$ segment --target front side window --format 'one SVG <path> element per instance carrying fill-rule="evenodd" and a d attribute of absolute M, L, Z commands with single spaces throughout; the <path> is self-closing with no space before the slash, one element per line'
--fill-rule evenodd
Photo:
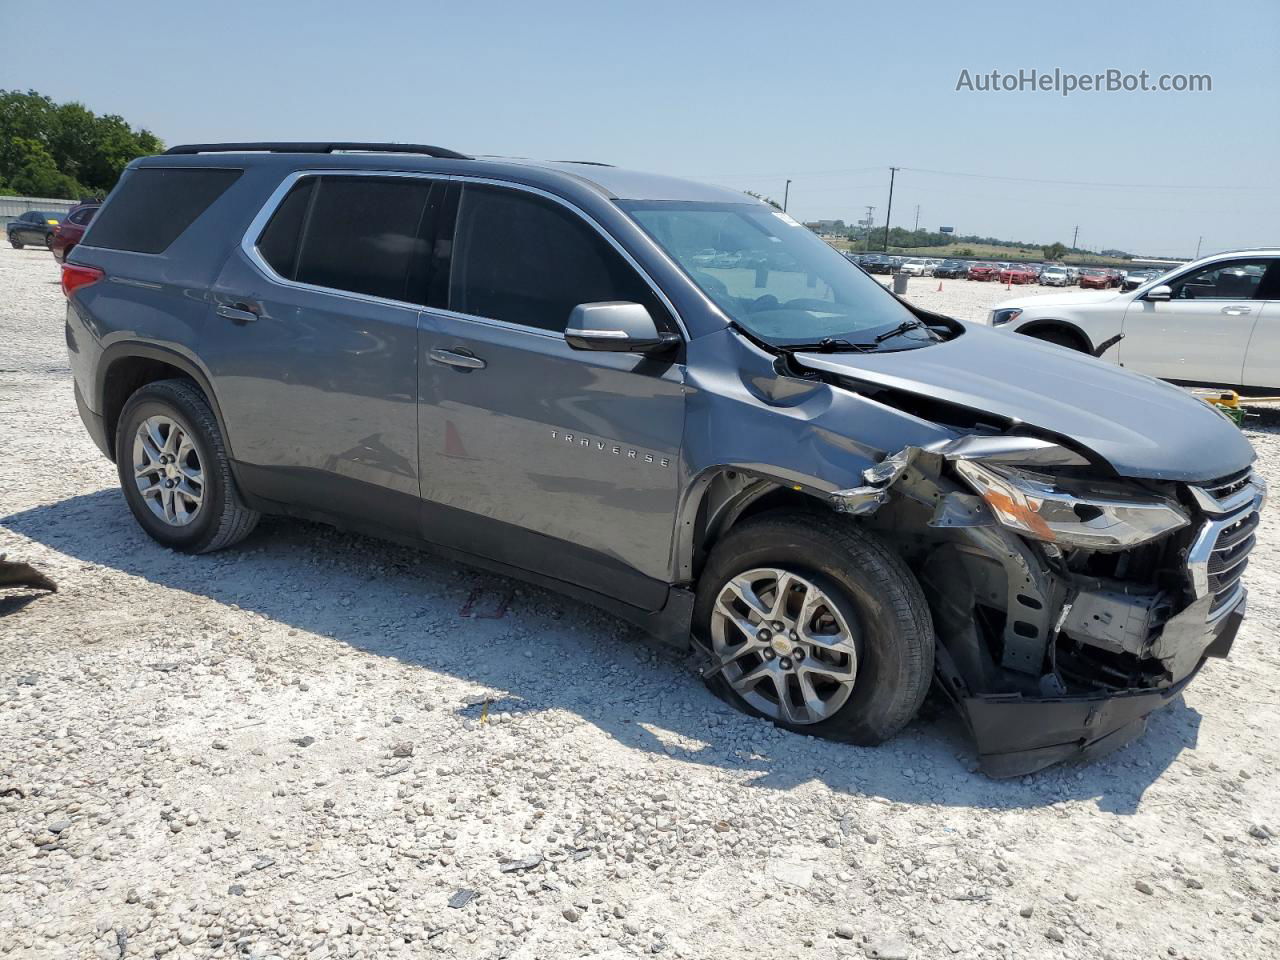
<path fill-rule="evenodd" d="M 693 281 L 735 322 L 763 341 L 782 347 L 819 342 L 826 339 L 876 346 L 875 336 L 917 323 L 913 314 L 877 282 L 796 221 L 762 204 L 653 201 L 619 201 L 619 205 L 683 268 Z M 932 342 L 932 337 L 904 331 L 885 340 L 879 349 L 911 348 Z"/>
<path fill-rule="evenodd" d="M 281 202 L 258 240 L 259 253 L 280 277 L 316 286 L 399 301 L 423 303 L 422 292 L 411 279 L 422 274 L 410 268 L 428 261 L 432 242 L 433 214 L 442 186 L 433 194 L 433 181 L 427 179 L 336 175 L 301 178 Z"/>
<path fill-rule="evenodd" d="M 1269 269 L 1275 271 L 1276 267 L 1269 260 L 1244 260 L 1215 264 L 1187 274 L 1171 283 L 1171 300 L 1238 300 L 1259 299 L 1263 280 Z"/>
<path fill-rule="evenodd" d="M 453 311 L 562 333 L 574 307 L 583 303 L 610 301 L 638 302 L 647 307 L 660 329 L 675 329 L 668 313 L 643 278 L 590 224 L 558 203 L 524 191 L 468 183 L 462 191 L 454 242 L 449 304 Z"/>

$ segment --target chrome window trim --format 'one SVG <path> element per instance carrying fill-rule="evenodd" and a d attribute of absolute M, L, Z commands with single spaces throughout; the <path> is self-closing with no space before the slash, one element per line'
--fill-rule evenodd
<path fill-rule="evenodd" d="M 593 217 L 572 202 L 540 188 L 507 180 L 477 176 L 377 169 L 308 168 L 294 171 L 283 179 L 250 222 L 240 242 L 240 250 L 269 281 L 288 287 L 333 295 L 359 302 L 410 308 L 465 320 L 481 321 L 518 331 L 535 332 L 563 340 L 563 333 L 501 319 L 469 314 L 438 307 L 370 295 L 291 280 L 281 276 L 265 261 L 257 247 L 257 242 L 277 209 L 294 185 L 304 177 L 335 176 L 368 176 L 386 178 L 407 178 L 488 185 L 530 193 L 553 201 L 579 217 L 612 247 L 638 274 L 669 312 L 686 342 L 691 338 L 683 319 L 665 293 L 634 257 Z"/>

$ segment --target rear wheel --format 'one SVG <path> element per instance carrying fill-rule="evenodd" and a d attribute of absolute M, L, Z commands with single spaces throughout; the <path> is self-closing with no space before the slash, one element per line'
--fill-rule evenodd
<path fill-rule="evenodd" d="M 206 398 L 189 380 L 166 380 L 145 385 L 129 398 L 120 416 L 115 441 L 117 467 L 123 491 L 136 520 L 151 537 L 169 548 L 199 554 L 229 546 L 249 535 L 260 515 L 244 505 L 236 491 L 220 429 Z"/>
<path fill-rule="evenodd" d="M 52 249 L 54 238 L 54 234 L 48 233 L 45 237 L 45 244 L 47 249 Z"/>
<path fill-rule="evenodd" d="M 9 235 L 9 241 L 12 248 L 20 250 L 24 248 L 24 243 L 15 236 L 17 235 Z"/>
<path fill-rule="evenodd" d="M 715 656 L 719 670 L 707 680 L 712 691 L 736 707 L 790 730 L 869 746 L 893 737 L 915 715 L 929 687 L 933 657 L 933 629 L 927 605 L 914 575 L 881 540 L 842 517 L 785 511 L 761 515 L 732 530 L 713 550 L 699 583 L 694 622 L 700 638 Z"/>

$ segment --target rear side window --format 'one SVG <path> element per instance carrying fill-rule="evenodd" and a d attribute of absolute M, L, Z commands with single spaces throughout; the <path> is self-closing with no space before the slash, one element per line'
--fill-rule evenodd
<path fill-rule="evenodd" d="M 281 277 L 312 285 L 395 300 L 422 302 L 419 292 L 408 290 L 411 265 L 428 262 L 433 228 L 432 180 L 417 178 L 323 176 L 303 178 L 284 199 L 258 241 L 259 253 Z"/>
<path fill-rule="evenodd" d="M 493 187 L 467 185 L 463 191 L 455 236 L 449 306 L 453 311 L 560 332 L 564 331 L 572 308 L 583 302 L 628 301 L 644 304 L 661 329 L 675 329 L 667 311 L 637 271 L 588 223 L 559 204 L 525 192 Z"/>
<path fill-rule="evenodd" d="M 241 176 L 241 169 L 193 168 L 139 168 L 131 172 L 113 192 L 110 202 L 95 219 L 87 242 L 96 247 L 152 254 L 161 253 L 234 182 Z"/>
<path fill-rule="evenodd" d="M 74 224 L 83 225 L 89 224 L 98 208 L 87 208 L 74 212 L 68 216 L 68 220 Z"/>

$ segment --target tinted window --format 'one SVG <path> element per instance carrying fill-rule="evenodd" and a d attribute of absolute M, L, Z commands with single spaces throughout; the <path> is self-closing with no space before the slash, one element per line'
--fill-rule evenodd
<path fill-rule="evenodd" d="M 553 201 L 520 191 L 469 185 L 464 188 L 458 214 L 449 302 L 451 310 L 559 332 L 564 330 L 573 307 L 584 302 L 629 301 L 644 304 L 661 328 L 673 329 L 669 315 L 643 279 L 598 232 L 578 216 Z"/>
<path fill-rule="evenodd" d="M 75 212 L 69 215 L 68 220 L 73 223 L 83 225 L 87 224 L 92 220 L 97 208 L 86 208 Z"/>
<path fill-rule="evenodd" d="M 92 246 L 145 253 L 161 253 L 241 175 L 241 169 L 193 168 L 142 168 L 133 170 L 117 186 L 101 215 L 96 218 L 86 242 Z"/>
<path fill-rule="evenodd" d="M 1255 261 L 1236 261 L 1213 265 L 1187 275 L 1171 285 L 1173 299 L 1203 299 L 1216 300 L 1229 299 L 1236 300 L 1257 298 L 1262 279 L 1268 268 L 1269 260 Z"/>
<path fill-rule="evenodd" d="M 259 252 L 275 272 L 286 279 L 295 279 L 296 257 L 303 218 L 307 210 L 315 178 L 306 178 L 299 181 L 291 190 L 272 216 L 257 243 Z"/>
<path fill-rule="evenodd" d="M 433 182 L 424 178 L 320 177 L 314 186 L 303 221 L 294 277 L 300 282 L 391 299 L 406 300 L 411 296 L 406 289 L 410 263 L 427 259 L 430 250 L 428 202 Z M 297 216 L 296 210 L 280 211 L 286 217 Z M 281 230 L 289 229 L 286 219 Z"/>

